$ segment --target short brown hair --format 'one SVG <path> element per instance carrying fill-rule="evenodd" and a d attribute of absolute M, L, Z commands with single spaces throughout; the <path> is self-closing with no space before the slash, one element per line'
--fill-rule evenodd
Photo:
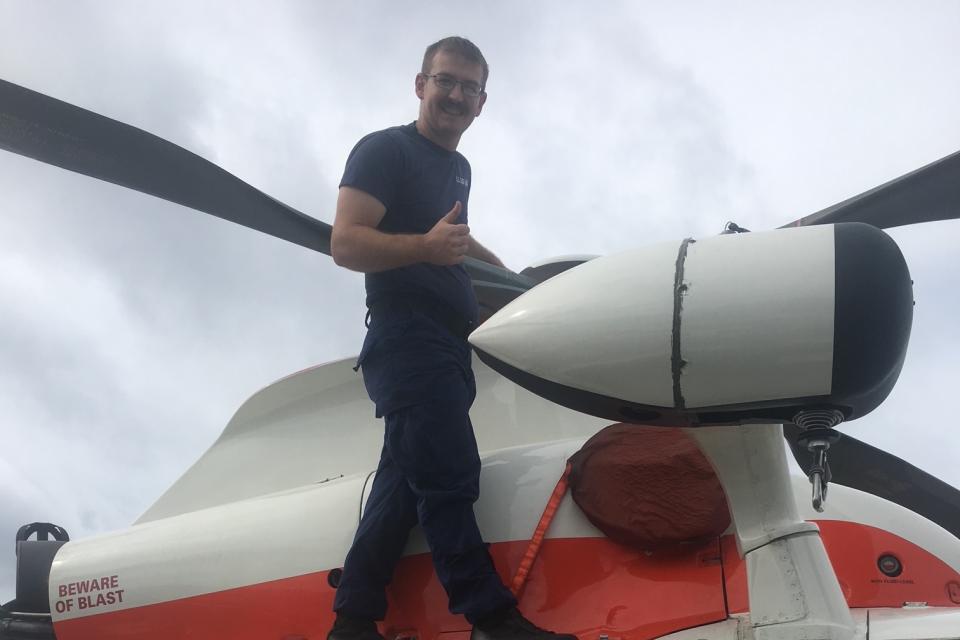
<path fill-rule="evenodd" d="M 489 74 L 488 64 L 478 47 L 468 39 L 456 36 L 450 36 L 442 39 L 428 46 L 425 52 L 422 65 L 422 73 L 426 74 L 430 72 L 433 60 L 436 54 L 441 51 L 456 54 L 469 61 L 480 65 L 482 69 L 481 87 L 484 88 Z"/>

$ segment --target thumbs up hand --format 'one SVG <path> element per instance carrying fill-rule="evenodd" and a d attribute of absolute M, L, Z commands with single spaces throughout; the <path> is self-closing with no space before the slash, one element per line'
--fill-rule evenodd
<path fill-rule="evenodd" d="M 425 261 L 434 264 L 447 266 L 461 263 L 468 250 L 470 237 L 469 228 L 466 224 L 456 224 L 462 209 L 461 201 L 457 201 L 451 210 L 444 215 L 424 237 Z"/>

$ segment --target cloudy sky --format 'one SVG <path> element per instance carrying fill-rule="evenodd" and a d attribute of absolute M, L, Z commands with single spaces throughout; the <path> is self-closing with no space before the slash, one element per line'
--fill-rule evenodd
<path fill-rule="evenodd" d="M 416 118 L 413 82 L 425 45 L 445 35 L 464 34 L 482 47 L 491 67 L 488 104 L 460 146 L 473 165 L 471 229 L 514 270 L 555 255 L 608 252 L 717 233 L 728 219 L 754 230 L 774 227 L 849 197 L 960 149 L 960 2 L 651 3 L 465 2 L 36 2 L 0 0 L 0 77 L 153 132 L 202 155 L 276 198 L 329 222 L 345 155 L 362 134 Z M 0 152 L 0 540 L 10 541 L 17 526 L 36 520 L 53 520 L 77 538 L 128 525 L 212 442 L 243 400 L 262 386 L 293 371 L 355 353 L 362 338 L 363 277 L 337 268 L 324 256 L 165 202 Z M 845 431 L 900 456 L 956 486 L 960 484 L 960 438 L 953 415 L 960 378 L 955 362 L 960 354 L 960 221 L 891 230 L 911 266 L 917 300 L 912 341 L 901 381 L 885 405 Z M 0 545 L 0 603 L 13 596 L 13 545 Z"/>

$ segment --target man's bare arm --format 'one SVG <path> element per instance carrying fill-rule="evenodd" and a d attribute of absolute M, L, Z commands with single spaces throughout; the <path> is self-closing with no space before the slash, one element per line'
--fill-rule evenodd
<path fill-rule="evenodd" d="M 461 203 L 457 202 L 451 210 L 426 234 L 387 234 L 376 229 L 385 214 L 385 207 L 378 199 L 363 191 L 346 186 L 340 188 L 331 239 L 331 253 L 336 264 L 352 270 L 368 273 L 377 272 L 421 262 L 445 265 L 459 264 L 467 253 L 470 242 L 468 226 L 454 222 L 461 212 Z"/>
<path fill-rule="evenodd" d="M 502 268 L 506 268 L 502 261 L 491 251 L 478 242 L 475 238 L 469 235 L 469 242 L 467 251 L 467 255 Z"/>

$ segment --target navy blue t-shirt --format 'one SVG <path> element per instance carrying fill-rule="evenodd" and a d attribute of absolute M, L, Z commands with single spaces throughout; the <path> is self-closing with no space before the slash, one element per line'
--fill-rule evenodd
<path fill-rule="evenodd" d="M 422 136 L 413 123 L 369 134 L 360 140 L 350 153 L 340 185 L 359 189 L 377 198 L 387 209 L 377 229 L 386 233 L 427 233 L 459 200 L 463 206 L 457 223 L 467 223 L 471 170 L 467 159 L 458 152 L 445 149 Z M 476 321 L 478 313 L 478 306 L 469 275 L 462 265 L 446 266 L 419 263 L 366 275 L 367 305 L 387 296 L 412 294 L 432 297 L 439 303 L 448 305 L 466 319 Z"/>

